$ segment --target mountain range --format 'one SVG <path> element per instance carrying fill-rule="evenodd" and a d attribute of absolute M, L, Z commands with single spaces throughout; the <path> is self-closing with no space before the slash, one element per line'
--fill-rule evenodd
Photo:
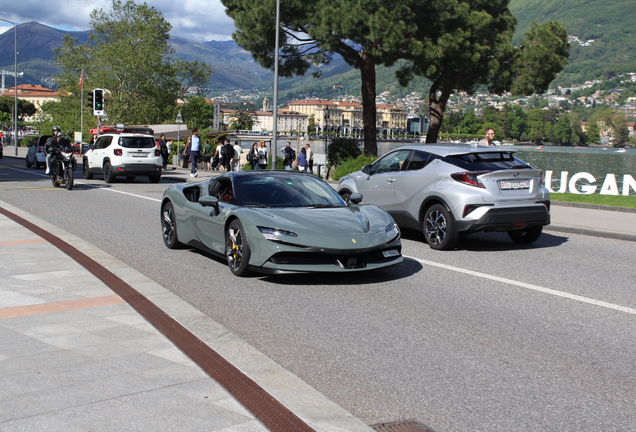
<path fill-rule="evenodd" d="M 633 28 L 633 0 L 510 0 L 510 8 L 517 18 L 517 42 L 533 20 L 539 23 L 555 20 L 560 21 L 572 36 L 570 61 L 554 82 L 565 84 L 600 78 L 609 73 L 636 72 L 636 39 Z M 207 94 L 211 96 L 232 90 L 271 91 L 273 84 L 273 73 L 261 67 L 249 53 L 231 41 L 198 42 L 172 36 L 169 42 L 175 51 L 175 56 L 187 60 L 199 60 L 209 64 L 214 71 L 211 77 Z M 18 25 L 18 70 L 24 73 L 17 83 L 41 84 L 50 87 L 54 86 L 53 77 L 59 70 L 53 60 L 53 50 L 61 45 L 65 33 L 75 37 L 82 43 L 87 40 L 88 32 L 67 32 L 34 22 Z M 320 67 L 321 77 L 316 79 L 309 73 L 305 76 L 278 80 L 281 99 L 302 98 L 306 96 L 335 97 L 339 92 L 359 95 L 360 74 L 337 57 L 331 63 Z M 380 67 L 377 72 L 377 85 L 378 94 L 388 90 L 393 94 L 407 94 L 412 91 L 426 92 L 429 84 L 423 79 L 417 79 L 407 88 L 400 88 L 394 80 L 394 70 Z M 0 70 L 12 71 L 14 66 L 14 35 L 11 30 L 0 35 Z M 338 91 L 333 86 L 342 86 Z"/>

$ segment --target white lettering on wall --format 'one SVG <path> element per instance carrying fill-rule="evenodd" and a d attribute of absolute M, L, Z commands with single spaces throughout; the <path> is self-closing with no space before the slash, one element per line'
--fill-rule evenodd
<path fill-rule="evenodd" d="M 575 194 L 592 194 L 597 191 L 598 186 L 592 184 L 597 180 L 592 174 L 585 172 L 576 173 L 568 180 L 569 172 L 562 170 L 559 183 L 559 190 L 556 191 L 552 189 L 553 175 L 553 171 L 547 170 L 545 173 L 545 187 L 552 193 L 563 193 L 567 192 Z M 619 188 L 615 174 L 607 174 L 600 189 L 599 194 L 606 195 L 619 195 Z M 629 174 L 623 175 L 622 192 L 622 196 L 629 196 L 632 191 L 636 192 L 636 180 Z M 582 180 L 586 181 L 585 185 L 577 183 Z"/>

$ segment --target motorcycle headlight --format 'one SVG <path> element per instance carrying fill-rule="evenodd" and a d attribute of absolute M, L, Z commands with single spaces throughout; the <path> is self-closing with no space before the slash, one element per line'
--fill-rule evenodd
<path fill-rule="evenodd" d="M 392 232 L 393 232 L 397 235 L 401 234 L 398 226 L 396 223 L 391 223 L 393 224 L 390 224 L 386 227 L 385 232 L 388 234 Z"/>

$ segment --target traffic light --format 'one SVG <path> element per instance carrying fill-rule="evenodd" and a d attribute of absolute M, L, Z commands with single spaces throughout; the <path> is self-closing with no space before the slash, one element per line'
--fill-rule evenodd
<path fill-rule="evenodd" d="M 89 93 L 88 100 L 89 98 L 87 107 L 91 109 L 95 108 L 94 107 L 94 94 L 92 91 Z"/>
<path fill-rule="evenodd" d="M 93 92 L 93 111 L 94 115 L 100 116 L 104 114 L 104 100 L 103 93 L 104 93 L 103 89 L 94 89 Z"/>

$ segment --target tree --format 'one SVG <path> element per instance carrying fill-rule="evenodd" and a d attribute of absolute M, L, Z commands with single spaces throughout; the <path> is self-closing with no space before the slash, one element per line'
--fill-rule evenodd
<path fill-rule="evenodd" d="M 228 129 L 233 130 L 252 130 L 256 120 L 255 119 L 253 114 L 254 110 L 254 106 L 252 105 L 243 104 L 236 107 L 236 113 L 233 122 L 229 125 Z"/>
<path fill-rule="evenodd" d="M 377 155 L 375 89 L 376 66 L 381 65 L 391 66 L 402 57 L 423 55 L 427 42 L 415 37 L 416 30 L 422 26 L 440 31 L 435 22 L 441 14 L 449 13 L 444 0 L 434 0 L 426 2 L 422 0 L 332 0 L 328 2 L 308 2 L 300 0 L 287 0 L 281 4 L 280 29 L 275 29 L 275 0 L 221 0 L 229 17 L 233 18 L 237 31 L 232 35 L 237 44 L 250 51 L 255 59 L 266 68 L 274 69 L 276 31 L 280 34 L 280 56 L 279 75 L 285 77 L 306 74 L 312 65 L 329 63 L 334 55 L 340 55 L 347 63 L 360 71 L 363 114 L 365 151 Z"/>
<path fill-rule="evenodd" d="M 213 123 L 215 112 L 215 108 L 213 104 L 209 103 L 203 97 L 193 96 L 187 98 L 185 106 L 182 107 L 183 118 L 189 129 L 197 128 L 198 129 L 203 129 L 210 128 Z"/>
<path fill-rule="evenodd" d="M 600 140 L 600 130 L 597 122 L 595 121 L 588 121 L 587 124 L 586 131 L 585 131 L 587 142 L 592 143 L 598 143 Z"/>
<path fill-rule="evenodd" d="M 427 55 L 408 62 L 401 69 L 397 77 L 404 86 L 416 75 L 427 77 L 433 82 L 429 91 L 431 116 L 427 142 L 436 142 L 448 99 L 453 91 L 464 91 L 472 95 L 479 86 L 485 86 L 491 93 L 500 94 L 510 90 L 513 94 L 526 95 L 544 92 L 556 75 L 567 62 L 569 46 L 565 29 L 556 21 L 540 25 L 532 24 L 521 45 L 517 48 L 511 43 L 516 21 L 507 7 L 508 0 L 469 0 L 456 10 L 460 12 L 449 21 L 453 27 L 445 28 L 443 36 L 436 42 L 432 55 Z"/>
<path fill-rule="evenodd" d="M 625 144 L 629 142 L 629 131 L 625 117 L 623 114 L 617 114 L 613 120 L 614 127 L 613 140 L 613 145 L 617 147 Z"/>
<path fill-rule="evenodd" d="M 186 62 L 172 57 L 174 51 L 168 43 L 171 26 L 164 18 L 162 14 L 146 4 L 138 5 L 129 0 L 125 3 L 114 0 L 110 13 L 98 8 L 92 11 L 88 43 L 79 46 L 77 39 L 66 36 L 62 46 L 56 50 L 56 61 L 63 70 L 56 80 L 69 96 L 79 102 L 80 93 L 78 79 L 80 70 L 84 70 L 84 84 L 91 88 L 105 88 L 105 108 L 109 121 L 116 123 L 139 124 L 160 123 L 174 117 L 177 99 L 185 98 L 193 86 L 204 86 L 207 82 L 212 69 L 199 62 Z"/>
<path fill-rule="evenodd" d="M 37 111 L 35 105 L 31 102 L 22 99 L 18 99 L 18 120 L 28 117 L 33 116 Z M 8 113 L 13 120 L 13 112 L 15 108 L 15 98 L 8 96 L 2 96 L 0 99 L 0 112 Z"/>

